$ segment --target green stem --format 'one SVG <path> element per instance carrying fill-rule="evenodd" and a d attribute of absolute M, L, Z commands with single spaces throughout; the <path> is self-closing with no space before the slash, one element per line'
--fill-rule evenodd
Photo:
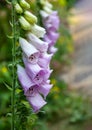
<path fill-rule="evenodd" d="M 12 36 L 13 34 L 12 43 L 13 44 L 12 47 L 13 45 L 12 52 L 12 58 L 13 56 L 12 60 L 13 64 L 12 62 L 12 72 L 13 76 L 12 87 L 11 103 L 12 107 L 12 119 L 11 126 L 11 130 L 15 130 L 15 92 L 16 78 L 16 26 L 15 13 L 14 4 L 15 0 L 12 0 Z"/>

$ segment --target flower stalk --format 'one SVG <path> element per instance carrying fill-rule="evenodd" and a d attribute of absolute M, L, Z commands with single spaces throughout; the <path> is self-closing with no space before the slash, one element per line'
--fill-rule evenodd
<path fill-rule="evenodd" d="M 14 4 L 15 0 L 12 0 L 12 37 L 13 35 L 12 40 L 12 74 L 13 78 L 12 83 L 12 90 L 11 99 L 12 113 L 12 119 L 11 126 L 11 130 L 15 130 L 15 93 L 16 79 L 16 26 L 15 22 L 16 24 L 15 15 L 15 11 Z"/>

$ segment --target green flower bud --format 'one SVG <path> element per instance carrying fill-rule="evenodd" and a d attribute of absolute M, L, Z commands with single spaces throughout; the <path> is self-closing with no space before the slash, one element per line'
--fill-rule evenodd
<path fill-rule="evenodd" d="M 15 5 L 15 8 L 16 12 L 20 14 L 23 13 L 23 10 L 17 2 Z"/>
<path fill-rule="evenodd" d="M 30 8 L 30 4 L 28 3 L 24 0 L 20 0 L 20 4 L 22 8 L 23 7 L 25 9 L 29 9 Z"/>
<path fill-rule="evenodd" d="M 19 21 L 21 25 L 22 29 L 26 30 L 30 30 L 31 28 L 31 26 L 29 22 L 22 16 L 20 16 Z"/>
<path fill-rule="evenodd" d="M 37 17 L 30 12 L 29 11 L 25 11 L 24 14 L 24 16 L 28 22 L 32 24 L 37 23 Z"/>
<path fill-rule="evenodd" d="M 44 4 L 45 6 L 46 0 L 40 0 L 40 2 L 43 6 Z"/>

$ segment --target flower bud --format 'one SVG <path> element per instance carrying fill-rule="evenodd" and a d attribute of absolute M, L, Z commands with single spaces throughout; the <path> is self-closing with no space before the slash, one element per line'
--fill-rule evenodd
<path fill-rule="evenodd" d="M 48 6 L 44 6 L 43 9 L 49 14 L 53 13 L 52 12 L 52 11 Z"/>
<path fill-rule="evenodd" d="M 21 7 L 17 2 L 15 5 L 15 8 L 16 12 L 20 14 L 23 13 L 23 9 Z"/>
<path fill-rule="evenodd" d="M 25 11 L 24 14 L 24 16 L 28 22 L 32 24 L 37 23 L 37 17 L 30 12 L 29 11 Z"/>
<path fill-rule="evenodd" d="M 35 24 L 33 24 L 35 25 L 31 27 L 31 32 L 39 38 L 45 37 L 44 36 L 46 32 L 44 28 L 39 26 Z"/>
<path fill-rule="evenodd" d="M 51 9 L 52 9 L 53 5 L 52 7 L 52 3 L 51 5 L 48 1 L 46 1 L 45 6 L 46 6 Z"/>
<path fill-rule="evenodd" d="M 21 25 L 21 27 L 25 30 L 30 30 L 31 26 L 29 22 L 22 16 L 20 16 L 19 21 Z"/>
<path fill-rule="evenodd" d="M 40 0 L 40 2 L 43 6 L 44 4 L 45 6 L 46 0 Z"/>
<path fill-rule="evenodd" d="M 28 3 L 24 0 L 20 0 L 20 4 L 22 8 L 23 7 L 25 9 L 29 9 L 30 8 L 30 4 Z"/>

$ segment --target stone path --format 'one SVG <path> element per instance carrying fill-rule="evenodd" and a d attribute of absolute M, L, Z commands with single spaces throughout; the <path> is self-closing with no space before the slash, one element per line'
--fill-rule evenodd
<path fill-rule="evenodd" d="M 71 31 L 74 41 L 75 50 L 73 55 L 72 64 L 71 68 L 69 68 L 69 71 L 65 73 L 61 76 L 61 79 L 63 79 L 67 82 L 70 87 L 71 88 L 75 89 L 80 89 L 84 92 L 88 93 L 87 94 L 87 95 L 92 96 L 92 0 L 79 0 L 76 4 L 74 8 L 71 11 L 73 15 L 69 18 L 70 22 L 70 27 Z M 84 89 L 81 89 L 82 87 Z"/>

